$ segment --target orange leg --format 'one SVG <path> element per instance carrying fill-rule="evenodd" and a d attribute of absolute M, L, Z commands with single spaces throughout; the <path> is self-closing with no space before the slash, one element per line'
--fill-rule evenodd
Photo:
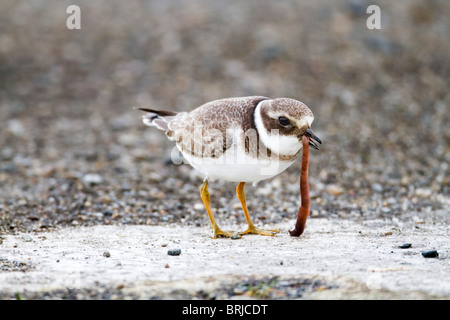
<path fill-rule="evenodd" d="M 244 191 L 245 183 L 246 182 L 240 182 L 237 187 L 236 190 L 237 196 L 242 206 L 244 213 L 248 226 L 247 230 L 239 233 L 243 235 L 250 234 L 257 234 L 261 235 L 272 236 L 276 233 L 281 232 L 278 230 L 265 230 L 255 227 L 255 226 L 252 221 L 246 204 L 246 199 Z"/>
<path fill-rule="evenodd" d="M 208 182 L 209 181 L 205 180 L 202 185 L 200 189 L 200 192 L 201 198 L 204 204 L 209 217 L 211 223 L 211 227 L 213 231 L 213 238 L 215 239 L 218 237 L 225 237 L 229 238 L 233 236 L 238 237 L 240 236 L 230 232 L 224 231 L 220 229 L 215 221 L 212 211 L 210 203 L 210 196 L 208 190 Z"/>

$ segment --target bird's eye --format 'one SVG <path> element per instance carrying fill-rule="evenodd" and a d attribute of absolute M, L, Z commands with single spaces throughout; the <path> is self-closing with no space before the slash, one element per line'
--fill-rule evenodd
<path fill-rule="evenodd" d="M 282 117 L 282 116 L 278 118 L 278 121 L 280 125 L 285 126 L 289 125 L 290 123 L 290 122 L 286 117 Z"/>

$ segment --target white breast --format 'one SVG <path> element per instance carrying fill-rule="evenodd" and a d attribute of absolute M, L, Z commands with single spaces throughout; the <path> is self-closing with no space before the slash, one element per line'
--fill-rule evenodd
<path fill-rule="evenodd" d="M 232 146 L 223 154 L 217 158 L 203 158 L 197 157 L 187 154 L 182 154 L 185 158 L 193 167 L 201 172 L 205 175 L 205 179 L 212 180 L 221 180 L 237 182 L 256 182 L 270 178 L 282 172 L 290 166 L 295 161 L 280 161 L 276 155 L 270 157 L 262 160 L 249 156 L 242 147 L 240 139 L 242 131 L 236 130 L 235 132 Z"/>

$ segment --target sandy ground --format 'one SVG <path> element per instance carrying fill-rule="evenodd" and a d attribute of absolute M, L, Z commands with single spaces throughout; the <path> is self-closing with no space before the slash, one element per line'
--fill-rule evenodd
<path fill-rule="evenodd" d="M 310 299 L 371 298 L 443 298 L 450 299 L 450 248 L 448 240 L 449 229 L 447 225 L 434 225 L 420 224 L 412 227 L 380 220 L 353 222 L 343 220 L 317 218 L 309 221 L 306 233 L 300 238 L 289 237 L 286 225 L 274 225 L 282 230 L 275 237 L 249 236 L 237 240 L 225 239 L 211 239 L 208 228 L 176 225 L 166 227 L 160 226 L 104 226 L 65 228 L 51 233 L 8 235 L 2 239 L 2 261 L 16 261 L 15 265 L 29 269 L 25 272 L 19 270 L 0 273 L 3 297 L 15 297 L 17 293 L 21 298 L 64 297 L 70 293 L 91 290 L 91 294 L 107 296 L 111 298 L 188 298 L 197 297 L 222 299 L 239 298 L 306 298 Z M 260 296 L 248 286 L 242 288 L 242 284 L 253 282 L 267 284 L 274 279 L 275 283 Z M 301 286 L 306 280 L 310 280 L 308 288 L 292 297 L 292 288 Z M 424 258 L 420 252 L 437 249 L 439 258 Z M 168 250 L 181 249 L 181 255 L 169 256 Z M 405 243 L 411 243 L 411 247 L 404 249 L 398 247 Z M 231 226 L 234 230 L 243 226 Z"/>

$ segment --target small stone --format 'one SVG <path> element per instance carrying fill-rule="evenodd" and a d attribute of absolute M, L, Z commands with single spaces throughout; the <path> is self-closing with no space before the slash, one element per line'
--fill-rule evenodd
<path fill-rule="evenodd" d="M 372 186 L 372 190 L 374 190 L 374 191 L 379 193 L 383 192 L 383 187 L 382 185 L 378 183 L 374 183 Z"/>
<path fill-rule="evenodd" d="M 341 187 L 337 185 L 331 184 L 333 185 L 329 185 L 326 189 L 327 193 L 331 194 L 336 196 L 341 195 L 344 193 L 344 189 Z"/>
<path fill-rule="evenodd" d="M 103 183 L 103 178 L 98 174 L 97 174 L 90 173 L 83 176 L 82 181 L 83 185 L 90 187 Z"/>
<path fill-rule="evenodd" d="M 110 252 L 109 251 L 105 251 L 104 253 L 103 251 L 103 256 L 107 258 L 111 257 L 110 256 Z"/>
<path fill-rule="evenodd" d="M 25 234 L 21 236 L 22 240 L 26 242 L 31 242 L 34 240 L 28 235 Z"/>
<path fill-rule="evenodd" d="M 8 126 L 9 132 L 18 137 L 20 137 L 24 135 L 25 131 L 25 127 L 22 123 L 21 121 L 14 119 L 8 121 Z"/>
<path fill-rule="evenodd" d="M 421 197 L 427 197 L 431 196 L 432 192 L 432 190 L 428 188 L 417 188 L 415 191 L 415 195 Z"/>
<path fill-rule="evenodd" d="M 410 248 L 411 248 L 412 244 L 410 243 L 405 243 L 399 246 L 398 247 L 403 249 Z"/>
<path fill-rule="evenodd" d="M 14 163 L 10 162 L 8 163 L 7 163 L 4 167 L 0 168 L 0 171 L 5 171 L 3 172 L 11 173 L 15 171 L 16 171 L 16 165 L 15 167 Z"/>
<path fill-rule="evenodd" d="M 429 251 L 424 251 L 422 252 L 422 256 L 426 258 L 437 258 L 439 255 L 437 251 L 438 250 L 427 250 Z"/>
<path fill-rule="evenodd" d="M 201 203 L 198 202 L 194 204 L 194 210 L 195 210 L 199 211 L 204 210 L 204 205 Z"/>
<path fill-rule="evenodd" d="M 167 255 L 176 256 L 177 256 L 181 254 L 181 249 L 169 249 L 167 253 L 169 254 Z"/>
<path fill-rule="evenodd" d="M 121 218 L 121 214 L 119 213 L 115 213 L 110 217 L 114 220 L 118 220 L 117 219 Z"/>

